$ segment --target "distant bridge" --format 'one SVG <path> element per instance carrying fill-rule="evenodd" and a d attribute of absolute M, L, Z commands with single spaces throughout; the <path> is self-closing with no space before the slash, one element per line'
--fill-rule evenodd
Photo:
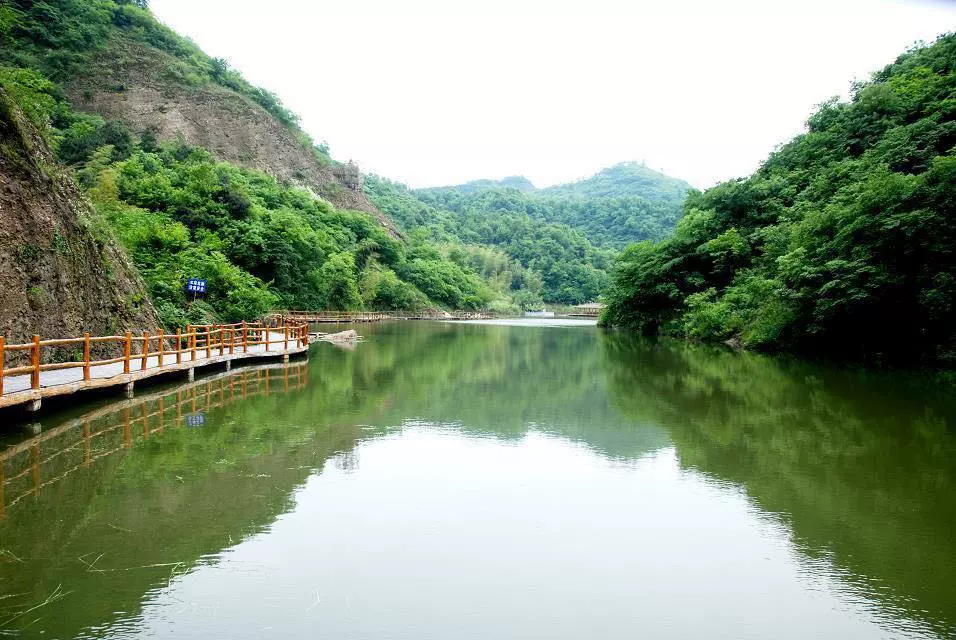
<path fill-rule="evenodd" d="M 83 337 L 45 340 L 37 335 L 27 344 L 7 344 L 0 335 L 0 408 L 24 405 L 31 411 L 39 410 L 43 398 L 70 394 L 84 390 L 124 386 L 128 396 L 132 396 L 135 381 L 175 372 L 186 372 L 191 382 L 196 368 L 224 363 L 229 370 L 233 361 L 251 358 L 280 358 L 286 361 L 290 355 L 307 351 L 309 343 L 308 325 L 303 322 L 286 321 L 278 324 L 242 323 L 226 325 L 191 325 L 173 334 L 143 332 L 142 336 L 126 335 L 92 337 L 87 333 Z M 108 356 L 120 352 L 121 356 L 95 360 L 92 356 L 93 350 Z"/>

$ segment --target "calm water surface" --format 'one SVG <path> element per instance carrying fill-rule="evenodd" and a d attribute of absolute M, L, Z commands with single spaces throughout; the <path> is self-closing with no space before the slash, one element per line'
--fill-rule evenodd
<path fill-rule="evenodd" d="M 955 638 L 956 634 L 956 408 L 952 379 L 855 371 L 669 342 L 648 342 L 583 325 L 547 326 L 402 322 L 358 327 L 368 339 L 351 350 L 315 344 L 308 360 L 215 374 L 190 385 L 144 388 L 133 401 L 103 400 L 42 417 L 39 437 L 15 427 L 5 430 L 0 526 L 0 636 L 58 638 L 263 638 L 408 639 L 513 638 Z"/>

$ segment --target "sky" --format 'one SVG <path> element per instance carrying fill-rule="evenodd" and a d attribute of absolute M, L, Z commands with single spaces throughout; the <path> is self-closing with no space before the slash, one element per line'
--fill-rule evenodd
<path fill-rule="evenodd" d="M 751 173 L 774 148 L 801 132 L 815 105 L 834 95 L 847 96 L 852 81 L 866 79 L 918 40 L 932 42 L 940 33 L 956 30 L 956 0 L 800 0 L 668 0 L 659 2 L 595 0 L 269 0 L 151 0 L 150 6 L 160 19 L 214 56 L 225 58 L 251 82 L 275 92 L 302 120 L 303 128 L 317 141 L 327 141 L 336 160 L 355 160 L 362 170 L 418 187 L 454 184 L 473 179 L 525 175 L 539 187 L 579 179 L 618 162 L 636 160 L 702 188 Z"/>

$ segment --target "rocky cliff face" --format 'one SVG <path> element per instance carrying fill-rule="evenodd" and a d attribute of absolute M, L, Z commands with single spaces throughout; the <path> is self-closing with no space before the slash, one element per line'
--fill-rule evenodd
<path fill-rule="evenodd" d="M 77 337 L 88 331 L 95 335 L 115 334 L 127 330 L 153 330 L 159 326 L 159 321 L 141 281 L 122 250 L 79 191 L 67 171 L 58 166 L 44 139 L 11 98 L 0 88 L 0 330 L 9 342 L 26 342 L 35 333 L 47 338 Z"/>
<path fill-rule="evenodd" d="M 152 131 L 160 141 L 181 138 L 188 143 L 206 148 L 221 160 L 267 173 L 282 181 L 303 187 L 340 208 L 367 212 L 375 217 L 394 234 L 398 233 L 393 223 L 366 198 L 360 187 L 344 179 L 329 160 L 317 156 L 313 149 L 266 110 L 243 95 L 215 83 L 190 81 L 189 77 L 182 77 L 182 65 L 173 56 L 138 42 L 117 36 L 105 51 L 95 55 L 86 71 L 65 84 L 66 92 L 74 108 L 122 122 L 134 132 Z"/>

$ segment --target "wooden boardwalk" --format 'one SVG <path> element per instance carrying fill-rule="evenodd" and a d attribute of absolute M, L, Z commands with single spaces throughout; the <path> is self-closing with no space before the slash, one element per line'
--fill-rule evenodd
<path fill-rule="evenodd" d="M 254 358 L 280 358 L 287 360 L 290 355 L 307 351 L 309 343 L 308 325 L 304 323 L 286 323 L 276 326 L 267 326 L 260 323 L 243 323 L 231 325 L 188 326 L 186 332 L 178 331 L 174 334 L 151 333 L 135 336 L 128 332 L 122 336 L 91 337 L 87 334 L 80 338 L 43 340 L 38 336 L 29 344 L 6 345 L 0 336 L 0 408 L 25 405 L 31 410 L 39 410 L 43 398 L 63 395 L 85 390 L 122 386 L 131 395 L 135 381 L 175 372 L 186 372 L 191 381 L 196 368 L 225 363 L 230 368 L 233 361 Z M 122 350 L 122 356 L 93 361 L 91 354 L 96 345 Z M 15 357 L 29 362 L 12 368 L 6 365 Z"/>
<path fill-rule="evenodd" d="M 0 452 L 0 519 L 10 509 L 26 498 L 39 496 L 42 490 L 101 460 L 130 449 L 138 439 L 147 439 L 168 429 L 199 426 L 203 423 L 206 412 L 249 397 L 285 393 L 305 388 L 308 383 L 308 363 L 266 364 L 218 374 L 177 388 L 150 393 L 90 411 L 62 425 L 46 430 L 27 440 Z"/>

